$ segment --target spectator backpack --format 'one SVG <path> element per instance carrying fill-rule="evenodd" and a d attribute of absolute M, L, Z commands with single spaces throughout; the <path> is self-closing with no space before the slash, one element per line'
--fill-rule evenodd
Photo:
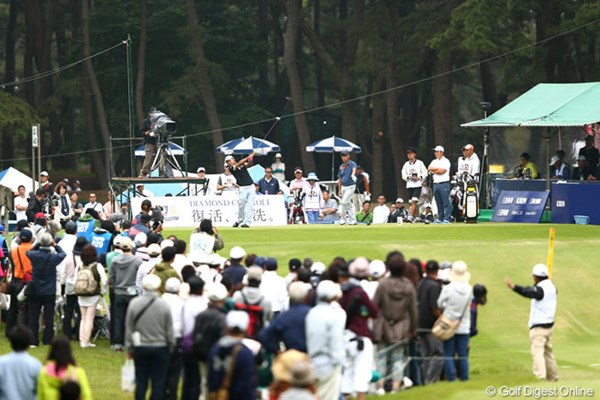
<path fill-rule="evenodd" d="M 100 279 L 96 263 L 93 263 L 89 265 L 80 265 L 77 273 L 75 282 L 74 287 L 74 291 L 76 295 L 81 296 L 91 296 L 100 294 Z"/>
<path fill-rule="evenodd" d="M 250 304 L 247 299 L 243 292 L 239 292 L 242 294 L 243 303 L 235 303 L 235 310 L 245 311 L 249 317 L 249 323 L 247 333 L 247 337 L 254 339 L 258 339 L 258 334 L 264 326 L 264 312 L 263 308 L 260 304 L 263 299 L 262 295 L 256 303 Z"/>

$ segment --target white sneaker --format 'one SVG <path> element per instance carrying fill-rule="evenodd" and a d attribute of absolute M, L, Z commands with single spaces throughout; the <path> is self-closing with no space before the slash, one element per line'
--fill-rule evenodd
<path fill-rule="evenodd" d="M 340 220 L 339 223 L 341 225 L 345 225 L 346 221 L 344 220 Z"/>
<path fill-rule="evenodd" d="M 93 348 L 97 346 L 93 343 L 81 343 L 80 346 L 82 348 Z"/>

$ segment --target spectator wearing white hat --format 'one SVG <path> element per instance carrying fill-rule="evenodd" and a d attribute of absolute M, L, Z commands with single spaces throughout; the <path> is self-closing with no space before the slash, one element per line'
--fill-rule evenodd
<path fill-rule="evenodd" d="M 479 180 L 480 170 L 480 160 L 478 156 L 474 151 L 474 146 L 471 144 L 466 144 L 462 149 L 463 156 L 458 158 L 458 164 L 457 175 L 467 174 L 468 176 L 472 177 L 477 180 Z"/>
<path fill-rule="evenodd" d="M 455 359 L 456 355 L 458 358 L 459 372 L 461 381 L 465 381 L 469 379 L 469 371 L 468 352 L 470 333 L 470 316 L 469 307 L 471 303 L 472 295 L 472 286 L 469 284 L 470 276 L 466 262 L 460 260 L 453 262 L 448 278 L 450 283 L 444 286 L 437 301 L 438 308 L 442 310 L 442 313 L 450 319 L 460 321 L 456 334 L 450 339 L 443 341 L 444 353 L 444 370 L 447 381 L 455 381 L 457 378 L 457 373 Z"/>
<path fill-rule="evenodd" d="M 309 224 L 313 224 L 318 223 L 319 212 L 324 202 L 321 189 L 318 183 L 319 179 L 314 172 L 310 172 L 306 178 L 307 184 L 302 188 L 303 198 L 303 207 Z"/>
<path fill-rule="evenodd" d="M 208 196 L 213 194 L 209 186 L 210 179 L 206 178 L 206 170 L 203 166 L 197 168 L 198 181 L 196 184 L 196 196 Z"/>
<path fill-rule="evenodd" d="M 434 222 L 437 223 L 450 223 L 451 213 L 451 206 L 449 197 L 450 189 L 450 171 L 451 165 L 449 160 L 444 155 L 444 147 L 439 145 L 434 148 L 435 157 L 428 166 L 428 171 L 433 174 L 433 193 L 436 203 L 438 212 L 438 216 Z"/>
<path fill-rule="evenodd" d="M 149 258 L 148 253 L 148 248 L 146 247 L 147 241 L 147 234 L 143 232 L 140 232 L 135 235 L 134 241 L 135 251 L 135 256 L 139 258 L 143 261 L 148 261 Z"/>
<path fill-rule="evenodd" d="M 533 266 L 532 274 L 534 286 L 522 286 L 513 284 L 508 276 L 505 278 L 505 282 L 508 287 L 522 296 L 531 299 L 531 307 L 529 320 L 528 324 L 530 329 L 529 333 L 534 374 L 539 380 L 558 381 L 558 372 L 556 360 L 553 353 L 553 349 L 551 341 L 557 305 L 557 290 L 549 276 L 548 266 L 541 264 L 537 264 Z"/>
<path fill-rule="evenodd" d="M 242 289 L 235 292 L 232 297 L 233 301 L 238 309 L 243 309 L 249 312 L 255 312 L 251 310 L 260 307 L 255 314 L 258 317 L 253 320 L 254 325 L 249 326 L 247 334 L 253 339 L 257 339 L 259 331 L 264 327 L 268 325 L 273 318 L 273 303 L 267 291 L 271 289 L 260 290 L 261 282 L 263 278 L 263 271 L 261 267 L 255 266 L 248 268 L 248 272 L 244 277 L 244 282 L 246 285 Z M 257 318 L 262 314 L 262 319 Z"/>
<path fill-rule="evenodd" d="M 181 339 L 181 329 L 182 311 L 184 300 L 178 294 L 182 282 L 178 278 L 170 277 L 165 283 L 165 291 L 162 295 L 163 300 L 169 305 L 173 322 L 173 329 L 176 343 L 179 343 Z M 167 374 L 165 397 L 167 399 L 177 399 L 177 390 L 182 368 L 182 363 L 181 348 L 176 346 L 170 351 L 169 368 Z"/>
<path fill-rule="evenodd" d="M 242 260 L 246 255 L 245 250 L 239 246 L 234 246 L 230 251 L 230 264 L 222 273 L 223 280 L 228 282 L 232 286 L 239 285 L 242 281 L 245 274 L 246 276 L 246 268 L 242 264 Z"/>
<path fill-rule="evenodd" d="M 135 362 L 136 399 L 145 399 L 149 381 L 151 381 L 152 393 L 151 398 L 164 398 L 165 388 L 170 355 L 170 351 L 175 345 L 175 338 L 171 311 L 167 302 L 161 298 L 158 292 L 161 284 L 160 280 L 157 276 L 150 274 L 143 278 L 144 294 L 132 300 L 126 315 L 125 343 L 127 351 Z"/>
<path fill-rule="evenodd" d="M 224 163 L 224 173 L 220 175 L 217 181 L 217 187 L 216 185 L 218 195 L 225 195 L 232 194 L 236 193 L 238 187 L 236 178 L 231 173 L 228 167 L 228 163 Z"/>
<path fill-rule="evenodd" d="M 368 271 L 368 279 L 364 279 L 360 281 L 362 287 L 365 291 L 372 301 L 380 281 L 385 275 L 387 273 L 385 263 L 381 260 L 376 259 L 369 262 Z"/>
<path fill-rule="evenodd" d="M 339 400 L 342 373 L 342 365 L 345 358 L 344 331 L 346 323 L 346 312 L 342 309 L 337 301 L 341 296 L 341 290 L 339 285 L 329 280 L 319 282 L 316 291 L 318 303 L 308 313 L 305 319 L 307 352 L 311 358 L 317 377 L 317 387 L 320 400 Z"/>
<path fill-rule="evenodd" d="M 223 337 L 211 348 L 208 358 L 208 388 L 209 396 L 221 390 L 228 391 L 228 399 L 245 400 L 256 400 L 256 387 L 255 376 L 256 362 L 252 351 L 242 343 L 249 325 L 249 317 L 247 313 L 242 311 L 230 311 L 226 317 L 226 324 L 227 334 Z"/>
<path fill-rule="evenodd" d="M 286 168 L 285 164 L 282 160 L 282 156 L 281 153 L 276 153 L 274 158 L 274 162 L 272 163 L 271 168 L 273 173 L 273 177 L 280 181 L 278 182 L 286 183 L 285 172 Z"/>
<path fill-rule="evenodd" d="M 383 224 L 387 223 L 390 215 L 390 208 L 386 204 L 386 197 L 382 194 L 378 196 L 377 201 L 378 205 L 372 210 L 373 216 L 373 224 Z"/>
<path fill-rule="evenodd" d="M 570 179 L 571 173 L 570 175 L 570 170 L 567 164 L 562 161 L 558 156 L 554 155 L 550 162 L 550 173 L 551 179 L 560 180 L 566 180 Z"/>
<path fill-rule="evenodd" d="M 154 243 L 148 247 L 147 252 L 149 258 L 141 264 L 137 270 L 136 277 L 136 287 L 139 294 L 143 294 L 144 293 L 142 282 L 144 277 L 152 271 L 153 271 L 157 263 L 159 263 L 161 260 L 160 256 L 162 251 L 159 245 Z"/>
<path fill-rule="evenodd" d="M 430 203 L 423 203 L 423 208 L 419 216 L 419 220 L 424 223 L 427 224 L 434 222 L 434 217 L 431 205 Z"/>
<path fill-rule="evenodd" d="M 45 191 L 47 196 L 51 195 L 54 191 L 54 185 L 49 179 L 49 175 L 47 171 L 42 171 L 40 174 L 40 185 Z"/>
<path fill-rule="evenodd" d="M 208 297 L 209 303 L 208 308 L 196 316 L 193 334 L 194 340 L 193 342 L 195 355 L 197 356 L 201 363 L 206 363 L 210 349 L 221 337 L 225 336 L 226 332 L 225 316 L 227 312 L 224 306 L 229 294 L 226 287 L 218 282 L 210 286 L 208 293 Z"/>

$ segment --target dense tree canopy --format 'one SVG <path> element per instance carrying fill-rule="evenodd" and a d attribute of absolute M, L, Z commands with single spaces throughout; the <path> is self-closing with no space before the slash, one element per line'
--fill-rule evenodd
<path fill-rule="evenodd" d="M 374 191 L 394 196 L 404 189 L 399 173 L 407 146 L 416 146 L 425 162 L 431 159 L 430 149 L 435 143 L 444 145 L 453 159 L 467 140 L 481 147 L 481 134 L 460 129 L 459 123 L 480 117 L 479 101 L 491 101 L 494 111 L 537 83 L 594 81 L 600 79 L 600 4 L 594 0 L 303 0 L 137 0 L 0 0 L 0 51 L 4 93 L 0 97 L 0 133 L 2 137 L 2 167 L 12 164 L 27 169 L 30 140 L 25 140 L 32 122 L 42 123 L 44 167 L 70 170 L 89 165 L 98 175 L 100 185 L 105 185 L 109 170 L 110 137 L 123 139 L 135 134 L 148 106 L 157 106 L 178 122 L 178 134 L 187 136 L 190 170 L 201 164 L 218 173 L 223 165 L 213 149 L 227 139 L 243 136 L 264 136 L 278 116 L 283 117 L 268 137 L 281 145 L 288 166 L 302 165 L 328 178 L 332 157 L 303 152 L 306 143 L 334 134 L 353 140 L 365 149 L 357 159 L 372 176 Z M 112 155 L 112 167 L 117 175 L 130 175 L 130 148 L 118 141 Z M 127 38 L 131 56 L 128 66 Z M 79 151 L 79 158 L 67 155 Z M 271 162 L 270 156 L 257 161 Z"/>

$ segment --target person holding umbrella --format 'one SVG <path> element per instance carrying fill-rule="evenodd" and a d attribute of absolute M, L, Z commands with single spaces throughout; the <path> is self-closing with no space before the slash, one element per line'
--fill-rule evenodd
<path fill-rule="evenodd" d="M 253 180 L 247 169 L 251 164 L 255 153 L 254 150 L 249 156 L 236 162 L 234 157 L 231 155 L 225 156 L 225 162 L 228 169 L 236 179 L 237 183 L 239 186 L 239 204 L 237 221 L 234 223 L 233 227 L 249 228 L 253 220 L 254 204 L 254 200 L 256 191 Z"/>
<path fill-rule="evenodd" d="M 338 194 L 341 199 L 341 214 L 340 225 L 344 225 L 347 221 L 349 225 L 356 225 L 357 223 L 355 213 L 355 208 L 352 202 L 352 198 L 356 188 L 356 174 L 357 164 L 350 159 L 350 154 L 346 151 L 342 151 L 341 154 L 342 163 L 339 168 L 338 175 Z"/>

